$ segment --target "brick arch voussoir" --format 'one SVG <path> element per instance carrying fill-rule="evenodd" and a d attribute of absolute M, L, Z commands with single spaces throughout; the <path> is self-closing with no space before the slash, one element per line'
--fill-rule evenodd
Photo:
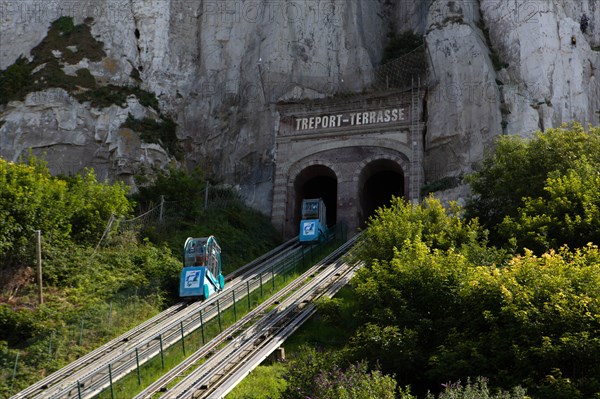
<path fill-rule="evenodd" d="M 404 174 L 405 179 L 408 179 L 410 170 L 410 165 L 408 161 L 402 157 L 389 154 L 382 154 L 380 155 L 374 155 L 363 160 L 359 164 L 353 175 L 352 181 L 356 183 L 360 180 L 360 177 L 367 165 L 375 161 L 382 160 L 389 160 L 394 162 L 400 166 Z"/>
<path fill-rule="evenodd" d="M 301 172 L 309 167 L 314 166 L 322 166 L 326 167 L 332 171 L 335 175 L 336 179 L 339 181 L 341 175 L 340 172 L 335 164 L 329 161 L 322 159 L 313 159 L 308 161 L 300 161 L 295 164 L 289 168 L 287 184 L 288 188 L 293 187 L 295 181 L 298 176 Z"/>

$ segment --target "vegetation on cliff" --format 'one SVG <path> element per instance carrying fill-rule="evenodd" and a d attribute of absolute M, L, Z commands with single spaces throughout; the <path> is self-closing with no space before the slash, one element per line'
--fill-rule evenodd
<path fill-rule="evenodd" d="M 152 109 L 159 115 L 155 118 L 147 118 L 140 120 L 130 117 L 123 126 L 138 132 L 143 142 L 161 144 L 169 154 L 180 160 L 182 153 L 176 134 L 176 124 L 172 118 L 162 113 L 157 99 L 155 95 L 135 85 L 120 86 L 112 84 L 100 83 L 88 68 L 79 68 L 72 74 L 65 73 L 65 66 L 76 65 L 84 60 L 97 63 L 105 60 L 104 44 L 91 35 L 92 18 L 88 18 L 83 24 L 74 25 L 72 17 L 61 17 L 52 23 L 45 38 L 31 51 L 31 61 L 21 56 L 16 62 L 0 72 L 0 106 L 16 100 L 23 101 L 27 94 L 52 88 L 62 88 L 82 103 L 89 102 L 91 107 L 104 108 L 114 105 L 126 108 L 128 96 L 133 96 L 144 106 Z M 132 72 L 136 82 L 140 83 L 139 72 L 133 67 Z"/>

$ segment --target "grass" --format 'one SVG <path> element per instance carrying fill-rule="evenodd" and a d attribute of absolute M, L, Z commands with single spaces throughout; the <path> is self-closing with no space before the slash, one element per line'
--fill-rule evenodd
<path fill-rule="evenodd" d="M 227 399 L 270 399 L 280 397 L 281 392 L 285 391 L 286 381 L 282 378 L 285 370 L 285 365 L 281 363 L 275 362 L 268 365 L 263 365 L 259 366 L 254 370 L 237 386 L 227 395 Z"/>
<path fill-rule="evenodd" d="M 121 380 L 114 383 L 112 387 L 113 393 L 108 389 L 99 395 L 99 399 L 112 398 L 113 395 L 119 398 L 133 397 L 151 383 L 181 362 L 204 344 L 214 338 L 223 330 L 230 326 L 253 309 L 283 288 L 297 277 L 305 270 L 319 261 L 327 254 L 341 244 L 340 240 L 335 240 L 330 243 L 324 245 L 317 252 L 312 254 L 308 262 L 303 259 L 298 260 L 287 268 L 288 272 L 277 275 L 273 278 L 268 277 L 271 273 L 264 273 L 262 289 L 257 289 L 250 293 L 250 301 L 247 296 L 237 297 L 235 306 L 221 311 L 219 317 L 206 322 L 202 329 L 197 329 L 184 338 L 183 344 L 175 344 L 169 348 L 163 350 L 163 357 L 159 356 L 139 367 L 139 378 L 137 370 Z M 273 378 L 278 373 L 282 371 L 272 370 L 262 370 Z M 185 355 L 183 351 L 184 344 L 186 349 Z M 334 328 L 329 331 L 334 334 Z M 276 387 L 282 387 L 279 383 Z"/>
<path fill-rule="evenodd" d="M 334 298 L 341 299 L 339 311 L 334 315 L 325 315 L 319 311 L 307 322 L 302 325 L 295 334 L 286 341 L 286 352 L 293 355 L 301 345 L 308 343 L 312 343 L 316 346 L 331 349 L 341 349 L 348 341 L 352 332 L 357 328 L 354 315 L 355 309 L 355 301 L 353 291 L 351 287 L 345 286 L 336 294 Z"/>

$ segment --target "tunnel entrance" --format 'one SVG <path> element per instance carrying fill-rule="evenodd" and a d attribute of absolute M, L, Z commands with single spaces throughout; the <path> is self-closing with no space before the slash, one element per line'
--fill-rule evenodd
<path fill-rule="evenodd" d="M 337 178 L 335 174 L 330 168 L 320 165 L 314 165 L 305 169 L 297 175 L 294 185 L 296 195 L 295 202 L 294 227 L 299 226 L 301 215 L 301 203 L 304 198 L 322 198 L 326 206 L 327 222 L 328 227 L 336 224 L 337 218 Z"/>
<path fill-rule="evenodd" d="M 404 196 L 405 190 L 404 173 L 402 169 L 396 162 L 389 160 L 377 160 L 370 163 L 363 169 L 359 182 L 359 187 L 361 210 L 360 208 L 361 223 L 364 226 L 368 218 L 375 214 L 376 209 L 388 205 L 393 196 L 399 197 Z"/>

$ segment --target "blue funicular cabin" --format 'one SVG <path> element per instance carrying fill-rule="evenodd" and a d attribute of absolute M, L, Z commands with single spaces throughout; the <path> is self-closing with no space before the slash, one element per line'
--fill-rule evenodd
<path fill-rule="evenodd" d="M 183 258 L 184 266 L 181 273 L 180 280 L 180 287 L 179 291 L 180 297 L 195 297 L 207 299 L 213 294 L 224 288 L 224 277 L 222 273 L 221 254 L 221 250 L 214 236 L 195 238 L 190 237 L 185 240 Z"/>
<path fill-rule="evenodd" d="M 315 199 L 305 199 L 302 201 L 299 240 L 302 243 L 313 243 L 322 241 L 327 237 L 326 207 L 321 197 Z"/>

